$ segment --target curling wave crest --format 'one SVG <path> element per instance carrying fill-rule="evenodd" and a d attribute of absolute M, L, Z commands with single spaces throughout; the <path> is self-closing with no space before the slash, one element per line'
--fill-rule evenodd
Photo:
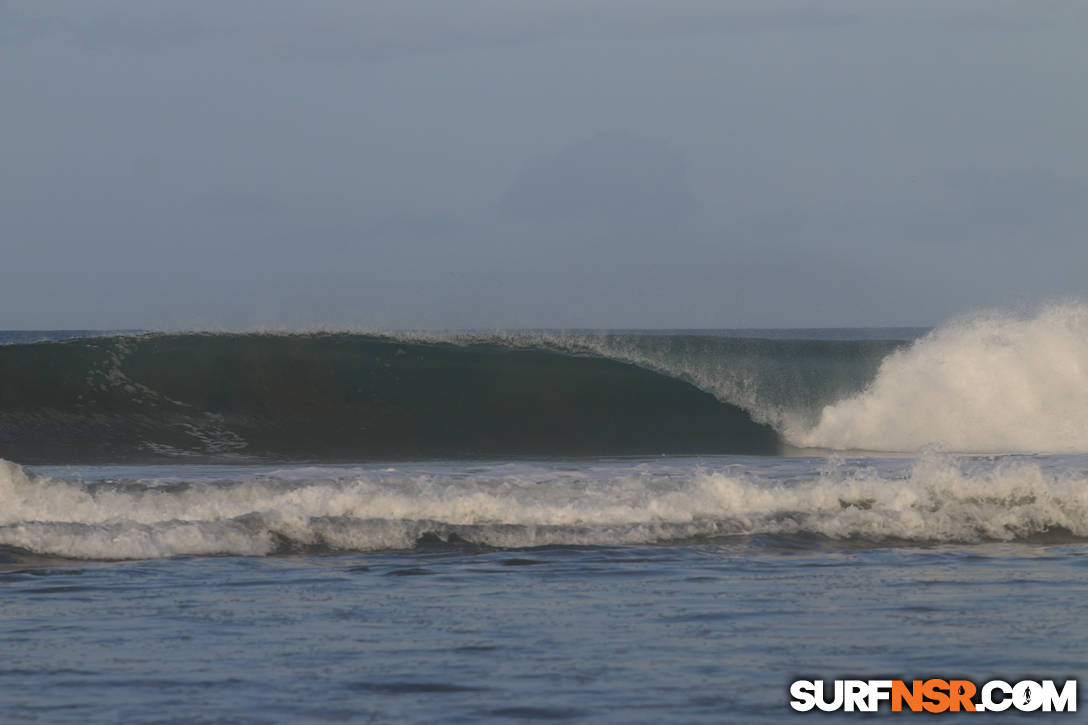
<path fill-rule="evenodd" d="M 888 541 L 955 542 L 1033 540 L 1079 540 L 1088 537 L 1088 480 L 1065 466 L 1050 469 L 1042 460 L 972 458 L 927 454 L 913 461 L 832 462 L 817 473 L 801 476 L 723 466 L 718 469 L 630 463 L 571 471 L 523 464 L 432 471 L 292 469 L 230 480 L 160 483 L 145 481 L 86 483 L 39 476 L 13 463 L 0 460 L 0 546 L 45 554 L 88 559 L 127 559 L 226 554 L 252 556 L 299 551 L 411 550 L 422 539 L 500 548 L 702 542 L 756 535 L 805 535 L 879 543 Z"/>

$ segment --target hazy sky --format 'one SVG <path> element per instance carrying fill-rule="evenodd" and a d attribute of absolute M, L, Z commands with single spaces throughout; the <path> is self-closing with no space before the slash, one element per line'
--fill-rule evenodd
<path fill-rule="evenodd" d="M 1088 6 L 1084 1 L 965 1 L 582 0 L 221 0 L 197 1 L 0 0 L 0 328 L 334 326 L 390 328 L 509 327 L 738 327 L 932 324 L 972 308 L 1088 293 Z"/>

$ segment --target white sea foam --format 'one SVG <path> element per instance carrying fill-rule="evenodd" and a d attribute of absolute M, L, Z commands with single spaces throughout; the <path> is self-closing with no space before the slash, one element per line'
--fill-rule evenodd
<path fill-rule="evenodd" d="M 911 451 L 932 443 L 960 452 L 1088 452 L 1088 306 L 1076 302 L 1049 306 L 1026 317 L 993 312 L 977 314 L 940 327 L 909 347 L 885 358 L 875 380 L 864 392 L 824 408 L 817 424 L 809 429 L 795 427 L 786 431 L 787 437 L 798 445 L 823 448 L 892 451 Z"/>
<path fill-rule="evenodd" d="M 364 551 L 412 548 L 424 533 L 447 539 L 452 535 L 477 544 L 507 548 L 549 545 L 623 545 L 760 534 L 813 534 L 839 539 L 941 541 L 1017 540 L 1048 532 L 1065 537 L 1088 537 L 1088 481 L 1082 473 L 1054 472 L 1038 461 L 973 459 L 928 454 L 899 469 L 850 464 L 833 465 L 804 477 L 784 479 L 734 467 L 672 469 L 646 465 L 561 471 L 525 468 L 430 473 L 369 470 L 296 480 L 270 474 L 232 482 L 198 482 L 182 485 L 86 484 L 35 475 L 14 464 L 0 461 L 0 545 L 77 558 L 120 559 L 219 554 L 258 555 L 299 548 Z"/>

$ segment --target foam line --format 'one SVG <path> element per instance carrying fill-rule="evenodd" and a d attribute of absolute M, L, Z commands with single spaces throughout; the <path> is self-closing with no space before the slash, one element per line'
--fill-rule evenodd
<path fill-rule="evenodd" d="M 820 475 L 797 481 L 784 481 L 729 469 L 646 469 L 637 466 L 566 472 L 528 468 L 509 471 L 417 473 L 367 470 L 301 479 L 265 476 L 241 480 L 155 486 L 137 482 L 125 484 L 86 484 L 35 475 L 14 464 L 0 461 L 0 545 L 76 558 L 123 559 L 215 554 L 258 555 L 303 548 L 361 551 L 412 548 L 424 533 L 507 549 L 548 545 L 626 545 L 761 534 L 806 534 L 877 542 L 895 540 L 936 542 L 1015 541 L 1046 534 L 1075 541 L 1088 536 L 1088 483 L 1083 474 L 1053 472 L 1037 461 L 1006 459 L 994 461 L 926 454 L 899 472 L 862 465 L 829 465 Z"/>

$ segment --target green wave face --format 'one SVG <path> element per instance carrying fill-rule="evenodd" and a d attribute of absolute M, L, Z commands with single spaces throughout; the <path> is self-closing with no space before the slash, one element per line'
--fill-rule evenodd
<path fill-rule="evenodd" d="M 0 457 L 30 462 L 150 461 L 183 457 L 354 460 L 536 456 L 776 453 L 780 438 L 770 426 L 754 422 L 749 413 L 678 377 L 577 345 L 533 347 L 501 341 L 436 342 L 352 334 L 163 334 L 0 346 Z"/>

